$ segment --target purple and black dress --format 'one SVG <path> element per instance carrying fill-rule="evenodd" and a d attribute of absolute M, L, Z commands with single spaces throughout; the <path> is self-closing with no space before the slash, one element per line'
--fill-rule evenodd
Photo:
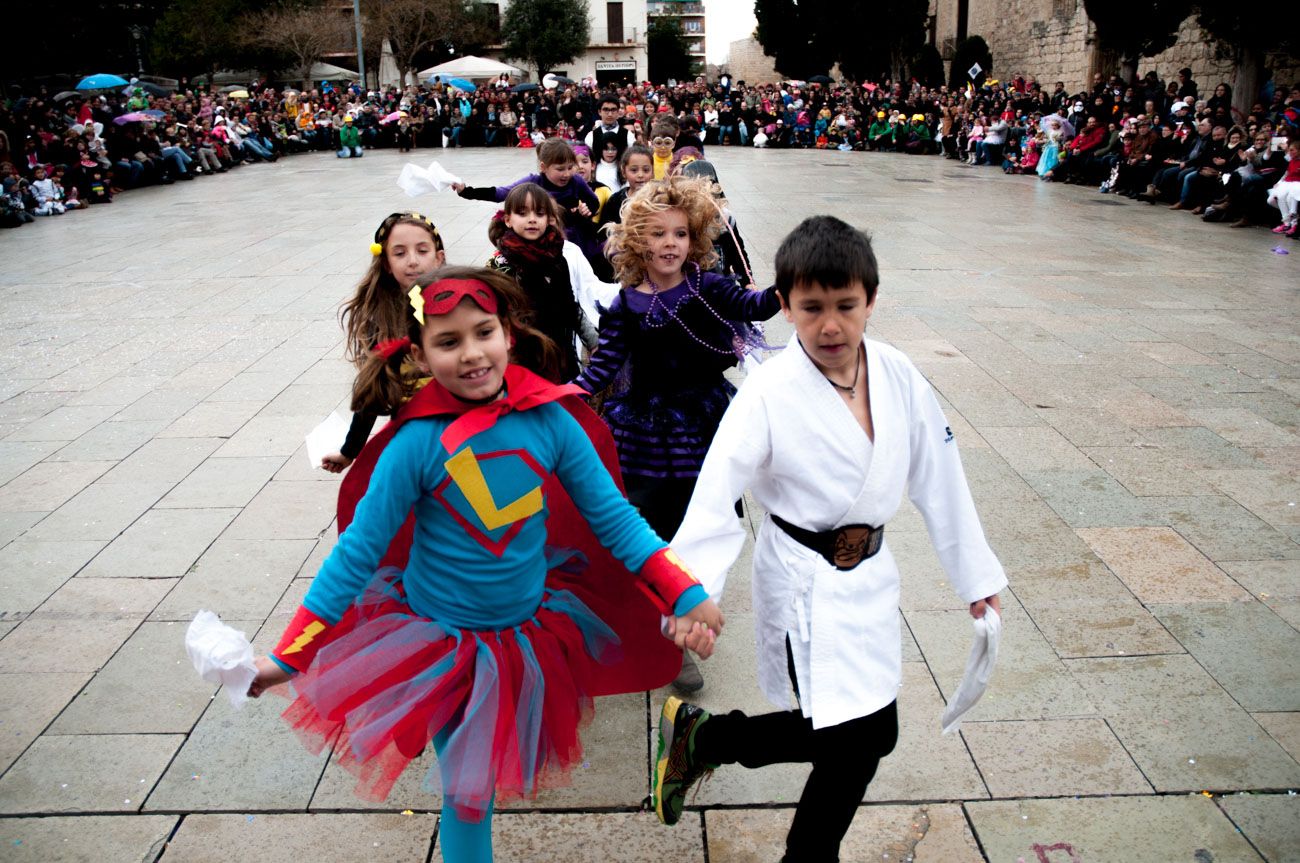
<path fill-rule="evenodd" d="M 629 498 L 641 511 L 642 515 L 661 536 L 672 537 L 681 522 L 703 460 L 735 389 L 723 376 L 726 370 L 737 365 L 747 348 L 763 346 L 748 322 L 770 319 L 780 308 L 775 288 L 751 292 L 733 279 L 691 267 L 687 278 L 672 288 L 651 293 L 624 288 L 601 319 L 599 341 L 588 366 L 573 382 L 593 395 L 611 388 L 600 410 L 614 437 Z"/>

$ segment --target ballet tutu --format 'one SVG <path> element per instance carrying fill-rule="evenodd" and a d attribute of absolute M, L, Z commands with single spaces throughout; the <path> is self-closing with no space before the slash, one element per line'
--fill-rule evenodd
<path fill-rule="evenodd" d="M 340 764 L 357 778 L 356 794 L 365 799 L 384 800 L 405 768 L 437 738 L 444 799 L 462 820 L 479 822 L 496 797 L 530 797 L 541 788 L 565 783 L 569 769 L 582 758 L 579 730 L 592 714 L 592 676 L 597 664 L 618 661 L 619 637 L 573 593 L 548 587 L 534 616 L 525 622 L 497 630 L 458 629 L 415 614 L 405 601 L 397 568 L 380 570 L 309 667 L 292 684 L 296 698 L 283 715 L 311 751 L 318 754 L 336 737 Z"/>

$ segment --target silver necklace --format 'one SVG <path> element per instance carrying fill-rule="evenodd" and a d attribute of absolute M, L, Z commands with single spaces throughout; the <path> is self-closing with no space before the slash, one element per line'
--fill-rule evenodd
<path fill-rule="evenodd" d="M 856 399 L 856 388 L 858 383 L 862 362 L 862 353 L 859 347 L 853 380 L 851 385 L 847 386 L 839 384 L 828 376 L 825 377 L 832 386 L 841 391 L 849 393 L 851 399 Z"/>

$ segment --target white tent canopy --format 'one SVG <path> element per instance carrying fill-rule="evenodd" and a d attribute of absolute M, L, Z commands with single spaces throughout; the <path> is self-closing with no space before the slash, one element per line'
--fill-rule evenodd
<path fill-rule="evenodd" d="M 308 77 L 313 81 L 329 80 L 331 81 L 340 80 L 355 81 L 359 80 L 359 75 L 356 71 L 323 62 L 317 62 L 311 66 Z"/>
<path fill-rule="evenodd" d="M 378 77 L 380 86 L 385 87 L 394 85 L 401 86 L 402 82 L 402 76 L 397 66 L 389 38 L 383 38 Z"/>
<path fill-rule="evenodd" d="M 522 69 L 487 58 L 469 55 L 428 68 L 419 72 L 420 81 L 426 81 L 434 76 L 445 78 L 482 79 L 495 78 L 504 73 L 505 74 L 518 77 L 523 75 Z"/>

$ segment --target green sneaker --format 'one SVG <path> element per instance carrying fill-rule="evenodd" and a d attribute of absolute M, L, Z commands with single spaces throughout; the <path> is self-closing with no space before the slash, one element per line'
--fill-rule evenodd
<path fill-rule="evenodd" d="M 711 717 L 708 712 L 675 696 L 670 696 L 665 702 L 660 719 L 654 795 L 655 811 L 661 822 L 666 825 L 675 825 L 680 819 L 688 790 L 695 781 L 718 766 L 698 762 L 695 756 L 695 735 L 699 727 Z"/>

